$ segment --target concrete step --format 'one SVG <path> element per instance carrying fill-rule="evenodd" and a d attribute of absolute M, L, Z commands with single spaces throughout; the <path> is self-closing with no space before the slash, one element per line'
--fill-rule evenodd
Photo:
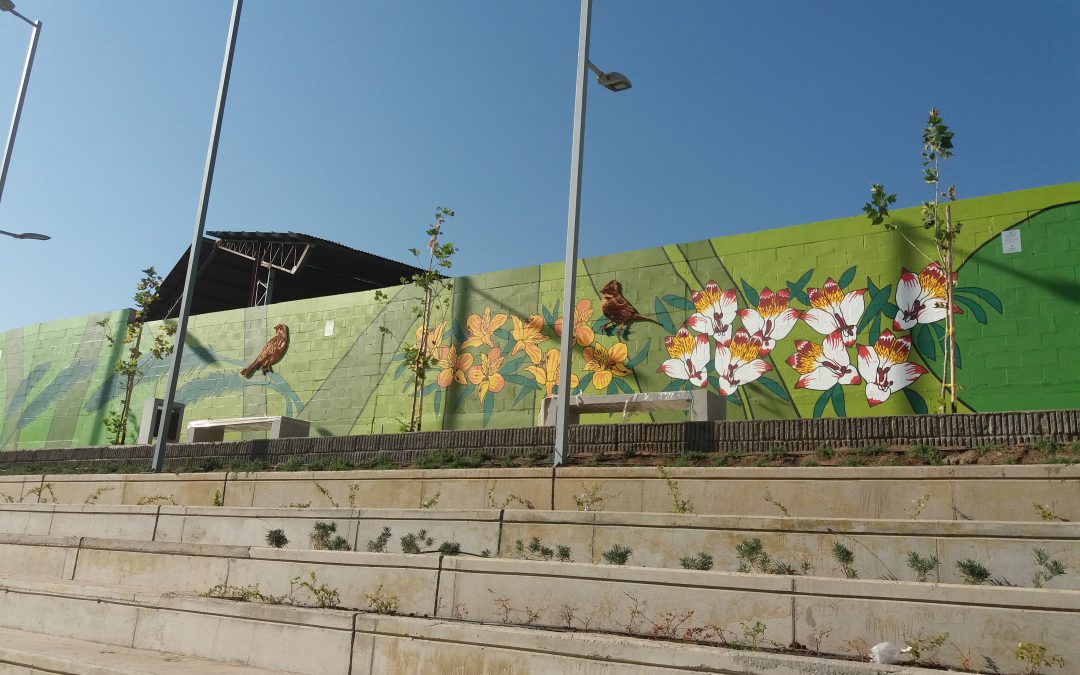
<path fill-rule="evenodd" d="M 79 654 L 67 654 L 75 669 L 53 668 L 49 672 L 129 672 L 122 670 L 95 670 L 91 660 L 107 649 L 169 652 L 176 658 L 199 658 L 217 662 L 230 661 L 248 666 L 235 672 L 281 672 L 364 675 L 391 673 L 568 673 L 576 675 L 671 675 L 694 672 L 734 675 L 926 675 L 943 672 L 908 666 L 886 666 L 802 655 L 750 651 L 627 636 L 486 624 L 452 619 L 429 619 L 224 601 L 181 595 L 155 595 L 109 585 L 42 581 L 9 577 L 0 579 L 0 595 L 5 611 L 0 614 L 0 645 L 10 634 L 14 652 L 27 651 L 16 638 L 28 633 L 58 642 L 71 639 L 90 652 L 85 659 Z M 185 672 L 220 672 L 193 668 Z M 24 668 L 18 660 L 12 668 Z"/>
<path fill-rule="evenodd" d="M 600 564 L 608 548 L 616 544 L 632 549 L 631 564 L 653 567 L 681 568 L 680 558 L 704 552 L 714 557 L 714 569 L 733 571 L 739 567 L 736 547 L 748 539 L 758 538 L 769 555 L 796 568 L 806 560 L 814 575 L 840 577 L 853 572 L 861 578 L 915 579 L 906 559 L 912 551 L 924 557 L 936 556 L 941 564 L 930 572 L 929 580 L 960 584 L 964 578 L 956 563 L 969 558 L 989 567 L 994 578 L 1019 586 L 1032 586 L 1040 568 L 1034 554 L 1039 549 L 1070 570 L 1045 583 L 1047 588 L 1080 588 L 1080 522 L 1023 522 L 839 519 L 513 510 L 277 509 L 263 508 L 37 504 L 0 504 L 0 533 L 18 535 L 82 536 L 168 542 L 250 546 L 264 546 L 269 529 L 282 529 L 294 550 L 310 547 L 309 537 L 316 522 L 333 522 L 352 548 L 362 550 L 388 526 L 393 532 L 385 550 L 399 553 L 401 536 L 424 529 L 436 539 L 431 549 L 446 541 L 457 542 L 465 553 L 516 557 L 515 542 L 540 537 L 545 546 L 569 545 L 574 561 Z M 833 547 L 838 543 L 850 550 L 855 558 L 846 571 L 834 560 Z"/>
<path fill-rule="evenodd" d="M 794 517 L 906 519 L 917 505 L 921 519 L 1026 521 L 1039 518 L 1035 503 L 1066 519 L 1080 522 L 1080 465 L 972 466 L 862 467 L 667 468 L 664 476 L 654 467 L 569 467 L 556 470 L 542 468 L 301 472 L 0 476 L 0 501 L 117 504 L 172 504 L 184 506 L 253 506 L 277 508 L 304 503 L 314 507 L 415 508 L 426 502 L 439 509 L 534 508 L 541 510 L 576 510 L 582 498 L 592 496 L 594 510 L 664 514 L 673 510 L 672 484 L 698 514 L 761 516 L 781 515 L 780 504 Z"/>
<path fill-rule="evenodd" d="M 1073 663 L 1080 663 L 1080 645 L 1073 639 L 1080 622 L 1080 591 L 843 579 L 447 556 L 273 549 L 95 539 L 27 537 L 0 545 L 0 575 L 32 574 L 51 579 L 34 583 L 80 584 L 125 602 L 167 591 L 186 593 L 220 587 L 255 587 L 264 595 L 292 595 L 295 602 L 314 603 L 313 594 L 298 587 L 300 580 L 335 591 L 333 604 L 362 611 L 393 603 L 395 612 L 433 618 L 651 635 L 679 639 L 705 634 L 716 644 L 759 640 L 778 645 L 803 644 L 827 655 L 844 656 L 853 644 L 902 641 L 950 633 L 949 644 L 937 657 L 940 662 L 960 667 L 975 657 L 1008 663 L 1018 642 L 1040 643 Z M 50 632 L 45 628 L 13 624 L 14 628 Z"/>
<path fill-rule="evenodd" d="M 282 673 L 286 672 L 228 664 L 205 659 L 74 639 L 5 628 L 0 628 L 0 673 L 60 673 L 76 675 L 190 675 L 195 672 L 204 675 L 254 675 L 264 673 Z"/>

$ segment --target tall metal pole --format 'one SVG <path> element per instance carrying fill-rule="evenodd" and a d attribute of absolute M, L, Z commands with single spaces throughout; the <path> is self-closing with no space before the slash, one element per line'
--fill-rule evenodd
<path fill-rule="evenodd" d="M 582 160 L 584 139 L 591 14 L 591 0 L 581 0 L 576 87 L 570 181 L 570 185 L 564 277 L 563 321 L 560 348 L 559 386 L 556 407 L 557 413 L 555 442 L 553 462 L 556 466 L 565 462 L 568 446 L 570 379 L 574 340 L 574 320 L 579 226 Z"/>
<path fill-rule="evenodd" d="M 170 409 L 174 400 L 190 311 L 190 306 L 195 284 L 206 217 L 216 161 L 219 139 L 226 101 L 243 0 L 234 0 L 213 121 L 192 243 L 189 252 L 187 269 L 171 363 L 162 406 L 151 470 L 160 473 L 164 463 Z"/>
<path fill-rule="evenodd" d="M 0 199 L 2 199 L 4 188 L 6 182 L 12 151 L 17 133 L 29 80 L 33 64 L 40 32 L 42 25 L 41 21 L 31 21 L 13 9 L 7 11 L 32 26 L 32 32 L 24 66 L 22 77 L 4 151 L 2 167 L 0 167 Z"/>

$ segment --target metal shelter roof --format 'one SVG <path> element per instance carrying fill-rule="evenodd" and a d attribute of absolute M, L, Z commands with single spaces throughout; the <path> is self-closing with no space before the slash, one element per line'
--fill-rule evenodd
<path fill-rule="evenodd" d="M 320 238 L 300 233 L 210 231 L 206 234 L 217 239 L 204 238 L 193 297 L 191 315 L 248 307 L 263 303 L 269 283 L 271 302 L 282 302 L 382 288 L 399 285 L 401 277 L 407 277 L 420 270 L 414 266 L 385 258 Z M 150 320 L 178 317 L 190 246 L 164 279 L 159 291 L 159 299 L 148 310 Z"/>

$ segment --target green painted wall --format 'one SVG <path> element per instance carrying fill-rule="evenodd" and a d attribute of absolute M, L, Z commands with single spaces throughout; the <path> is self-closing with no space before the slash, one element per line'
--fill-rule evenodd
<path fill-rule="evenodd" d="M 686 389 L 702 384 L 727 394 L 731 418 L 780 418 L 933 412 L 939 402 L 943 317 L 933 311 L 934 274 L 925 257 L 898 234 L 873 227 L 861 216 L 593 258 L 579 262 L 578 346 L 572 371 L 576 389 L 586 394 Z M 411 289 L 395 288 L 388 303 L 377 303 L 372 293 L 349 294 L 193 317 L 177 396 L 189 420 L 283 413 L 311 420 L 314 435 L 339 435 L 397 431 L 409 408 L 411 387 L 399 354 L 402 340 L 415 341 Z M 957 245 L 961 400 L 965 410 L 1080 408 L 1080 182 L 956 202 L 953 215 L 965 225 Z M 559 348 L 553 324 L 561 315 L 562 264 L 554 263 L 456 279 L 452 306 L 430 346 L 439 363 L 426 390 L 424 430 L 534 425 Z M 0 446 L 3 450 L 104 444 L 103 414 L 121 398 L 120 382 L 110 372 L 119 351 L 107 343 L 97 315 L 25 327 L 0 334 Z M 611 279 L 620 281 L 625 298 L 655 323 L 635 322 L 627 335 L 601 332 L 600 289 Z M 258 353 L 279 322 L 290 327 L 290 349 L 271 374 L 242 378 L 238 371 Z M 136 417 L 143 399 L 162 392 L 167 363 L 151 364 L 134 395 Z M 915 208 L 895 212 L 907 236 L 931 253 Z M 1022 251 L 1003 253 L 1002 232 L 1019 231 Z M 632 421 L 681 419 L 680 413 L 629 416 Z M 119 335 L 126 309 L 109 314 Z"/>

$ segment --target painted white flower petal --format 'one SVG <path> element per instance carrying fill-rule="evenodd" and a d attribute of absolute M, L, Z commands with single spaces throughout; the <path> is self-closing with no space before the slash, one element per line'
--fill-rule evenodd
<path fill-rule="evenodd" d="M 813 308 L 803 313 L 802 319 L 815 331 L 823 335 L 828 335 L 839 328 L 833 314 L 823 309 Z"/>
<path fill-rule="evenodd" d="M 922 366 L 908 362 L 904 362 L 893 365 L 888 372 L 888 381 L 890 382 L 891 390 L 895 392 L 909 385 L 913 382 L 926 371 Z"/>
<path fill-rule="evenodd" d="M 837 383 L 838 379 L 835 373 L 824 367 L 820 367 L 810 373 L 802 376 L 797 383 L 795 387 L 821 391 L 830 389 Z"/>

